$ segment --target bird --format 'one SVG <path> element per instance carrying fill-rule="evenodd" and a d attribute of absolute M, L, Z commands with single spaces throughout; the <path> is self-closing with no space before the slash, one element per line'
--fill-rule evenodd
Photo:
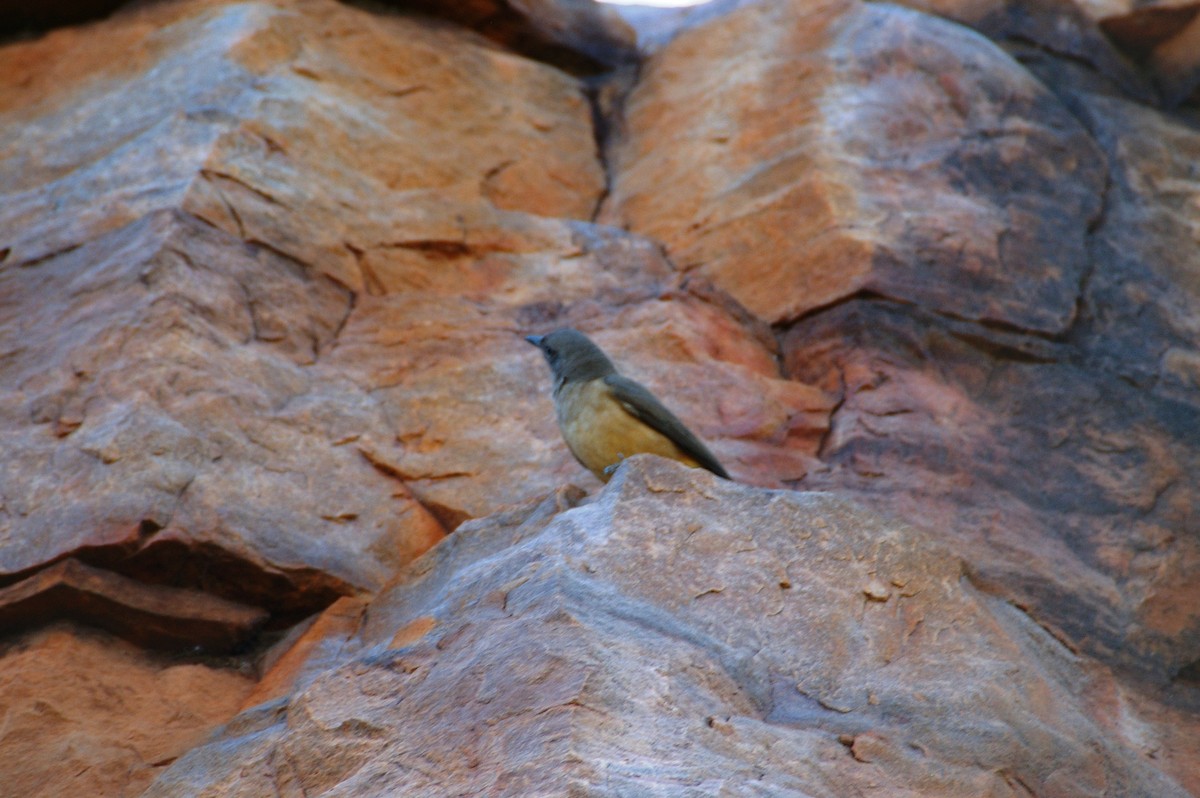
<path fill-rule="evenodd" d="M 568 447 L 580 464 L 606 484 L 622 460 L 636 454 L 651 453 L 681 462 L 692 467 L 701 467 L 724 479 L 731 479 L 722 465 L 699 439 L 643 385 L 620 374 L 605 353 L 583 333 L 571 328 L 561 328 L 545 335 L 529 335 L 524 339 L 540 349 L 552 372 L 554 380 L 553 395 L 558 425 Z"/>

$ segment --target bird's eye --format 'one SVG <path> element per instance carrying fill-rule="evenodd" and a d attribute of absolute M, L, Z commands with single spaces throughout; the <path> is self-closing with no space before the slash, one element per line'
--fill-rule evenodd
<path fill-rule="evenodd" d="M 545 352 L 548 357 L 553 358 L 557 356 L 556 350 L 550 347 L 546 347 Z"/>

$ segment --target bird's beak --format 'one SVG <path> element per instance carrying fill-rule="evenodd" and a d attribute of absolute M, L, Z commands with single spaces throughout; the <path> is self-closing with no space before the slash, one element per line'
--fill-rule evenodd
<path fill-rule="evenodd" d="M 535 346 L 540 348 L 544 337 L 545 336 L 532 335 L 524 337 L 526 341 Z"/>

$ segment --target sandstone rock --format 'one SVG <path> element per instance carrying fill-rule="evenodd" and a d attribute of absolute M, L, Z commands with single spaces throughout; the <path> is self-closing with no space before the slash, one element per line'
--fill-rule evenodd
<path fill-rule="evenodd" d="M 478 206 L 459 206 L 457 218 L 468 232 L 457 249 L 422 246 L 374 250 L 362 260 L 380 294 L 362 298 L 326 360 L 384 403 L 395 435 L 363 439 L 358 446 L 378 468 L 401 479 L 448 529 L 500 507 L 545 494 L 570 479 L 599 484 L 572 459 L 555 425 L 550 395 L 551 383 L 538 354 L 521 336 L 569 325 L 585 330 L 622 363 L 622 368 L 663 396 L 703 436 L 738 478 L 772 486 L 805 474 L 824 430 L 830 399 L 824 392 L 781 379 L 771 352 L 754 330 L 737 324 L 739 310 L 720 292 L 680 288 L 657 247 L 644 239 L 597 225 L 523 216 Z"/>
<path fill-rule="evenodd" d="M 1164 43 L 1184 30 L 1200 12 L 1200 5 L 1191 0 L 1158 0 L 1147 3 L 1125 0 L 1121 2 L 1101 5 L 1102 11 L 1093 15 L 1100 19 L 1103 29 L 1116 44 L 1137 58 L 1145 58 L 1159 45 Z"/>
<path fill-rule="evenodd" d="M 555 70 L 503 53 L 460 30 L 401 17 L 381 17 L 330 2 L 296 3 L 173 3 L 149 6 L 85 30 L 64 30 L 3 49 L 0 137 L 4 268 L 0 275 L 0 328 L 4 341 L 2 410 L 10 455 L 0 467 L 2 571 L 20 575 L 70 552 L 137 579 L 193 586 L 295 619 L 345 594 L 380 587 L 394 570 L 440 538 L 442 528 L 395 477 L 373 468 L 360 451 L 359 439 L 390 437 L 387 407 L 320 361 L 354 310 L 357 292 L 392 289 L 369 281 L 393 263 L 436 262 L 463 231 L 452 219 L 481 204 L 510 213 L 502 230 L 471 232 L 489 246 L 536 250 L 536 220 L 517 211 L 589 216 L 602 186 L 582 87 Z M 466 135 L 484 127 L 495 140 Z"/>
<path fill-rule="evenodd" d="M 109 636 L 60 625 L 6 640 L 0 660 L 0 709 L 5 720 L 0 729 L 0 779 L 5 794 L 30 798 L 54 798 L 67 795 L 138 796 L 169 763 L 202 741 L 237 712 L 238 705 L 253 686 L 253 678 L 233 670 L 151 656 Z"/>
<path fill-rule="evenodd" d="M 644 455 L 628 461 L 594 503 L 556 514 L 564 496 L 531 512 L 466 524 L 373 602 L 358 638 L 362 649 L 288 698 L 244 713 L 218 738 L 171 765 L 146 796 L 299 794 L 331 796 L 496 794 L 815 795 L 879 794 L 937 796 L 1038 795 L 1187 796 L 1179 784 L 1157 771 L 1144 749 L 1168 738 L 1127 694 L 1124 707 L 1143 734 L 1139 745 L 1109 730 L 1090 699 L 1113 689 L 1111 674 L 1066 649 L 1012 605 L 981 592 L 963 574 L 962 563 L 923 532 L 871 513 L 834 495 L 761 492 Z M 869 602 L 859 589 L 873 578 L 895 586 L 889 602 Z"/>
<path fill-rule="evenodd" d="M 935 530 L 968 562 L 976 580 L 1012 600 L 1072 645 L 1164 683 L 1200 657 L 1200 599 L 1194 578 L 1200 565 L 1200 541 L 1190 532 L 1200 506 L 1200 490 L 1185 476 L 1200 467 L 1200 412 L 1133 388 L 1117 375 L 1073 364 L 1083 358 L 1075 348 L 1014 333 L 1005 338 L 966 324 L 944 322 L 893 304 L 867 300 L 852 302 L 792 328 L 784 344 L 789 365 L 799 379 L 826 384 L 841 397 L 820 457 L 831 468 L 811 472 L 801 486 L 853 492 L 860 500 Z"/>
<path fill-rule="evenodd" d="M 639 49 L 646 54 L 655 52 L 685 29 L 698 26 L 742 7 L 764 1 L 760 0 L 709 0 L 709 2 L 680 6 L 654 6 L 631 4 L 618 4 L 613 7 L 636 31 Z"/>
<path fill-rule="evenodd" d="M 475 29 L 515 51 L 568 68 L 585 71 L 607 68 L 631 60 L 636 52 L 633 33 L 614 12 L 590 0 L 487 0 L 469 0 L 461 2 L 430 2 L 426 0 L 383 0 L 375 7 L 392 6 L 403 12 L 417 9 L 441 16 Z M 0 35 L 77 24 L 104 16 L 126 4 L 128 0 L 50 0 L 35 5 L 19 0 L 0 0 Z"/>
<path fill-rule="evenodd" d="M 1200 131 L 1162 114 L 1124 100 L 1087 94 L 1076 105 L 1112 165 L 1111 187 L 1106 194 L 1106 214 L 1092 237 L 1091 248 L 1095 265 L 1082 296 L 1083 315 L 1073 340 L 1085 351 L 1094 367 L 1119 374 L 1121 378 L 1151 393 L 1196 407 L 1200 406 L 1200 376 L 1189 365 L 1200 352 L 1200 272 L 1196 265 L 1193 246 L 1200 226 L 1195 210 L 1200 200 L 1200 181 L 1195 172 L 1195 162 L 1200 156 Z"/>
<path fill-rule="evenodd" d="M 472 28 L 518 52 L 577 72 L 596 72 L 636 60 L 636 44 L 634 32 L 612 8 L 591 0 L 471 0 L 447 3 L 440 0 L 384 0 L 388 4 L 402 9 L 415 8 L 449 18 Z"/>
<path fill-rule="evenodd" d="M 581 41 L 591 9 L 565 4 L 438 4 L 457 23 L 321 1 L 176 0 L 136 6 L 103 23 L 0 47 L 0 572 L 1 672 L 44 662 L 46 679 L 0 681 L 0 715 L 20 720 L 0 752 L 0 784 L 51 794 L 136 794 L 161 772 L 149 795 L 640 794 L 667 795 L 1180 796 L 1200 790 L 1200 608 L 1196 472 L 1200 462 L 1200 355 L 1195 261 L 1195 131 L 1144 104 L 1143 83 L 1096 33 L 1097 9 L 1046 3 L 935 2 L 929 9 L 985 32 L 891 5 L 730 0 L 666 27 L 645 73 L 625 64 L 606 86 L 567 74 L 624 59 L 619 29 Z M 636 458 L 604 490 L 568 454 L 553 421 L 546 368 L 521 336 L 569 324 L 584 330 L 690 423 L 743 484 Z M 211 701 L 202 715 L 170 690 L 137 689 L 154 707 L 107 699 L 188 662 L 186 690 Z M 153 658 L 91 631 L 11 633 L 62 616 L 177 652 Z M 39 696 L 75 682 L 82 662 L 103 700 L 76 715 Z M 149 746 L 164 710 L 193 720 Z M 221 660 L 194 649 L 241 646 Z"/>
<path fill-rule="evenodd" d="M 1198 660 L 1196 597 L 1190 587 L 1198 560 L 1193 526 L 1199 496 L 1185 478 L 1200 458 L 1196 340 L 1200 340 L 1194 276 L 1193 130 L 1125 100 L 1084 91 L 1065 80 L 1055 98 L 1030 85 L 1030 75 L 987 43 L 961 30 L 932 43 L 925 32 L 944 23 L 880 7 L 827 4 L 803 16 L 789 4 L 761 2 L 685 32 L 656 54 L 630 102 L 609 212 L 621 212 L 627 225 L 663 236 L 678 263 L 710 275 L 771 322 L 808 312 L 783 338 L 788 374 L 838 397 L 819 459 L 797 486 L 855 491 L 865 502 L 944 532 L 977 574 L 1075 645 L 1165 682 Z M 965 112 L 947 125 L 939 159 L 899 149 L 940 122 L 910 86 L 963 74 L 963 65 L 909 74 L 907 64 L 931 64 L 943 55 L 958 62 L 995 64 L 971 92 L 956 76 Z M 973 137 L 971 120 L 994 106 L 988 94 L 1030 97 L 1029 117 L 1057 122 L 1015 151 L 1004 136 Z M 980 216 L 948 216 L 931 195 L 966 207 L 975 179 L 996 197 L 998 244 L 988 255 L 962 237 L 980 235 Z M 1032 211 L 1054 194 L 1023 175 L 1064 171 L 1062 186 L 1074 199 Z M 867 77 L 872 102 L 845 98 L 850 68 Z M 925 225 L 948 224 L 940 243 L 903 248 Z M 695 157 L 655 158 L 663 139 L 695 145 Z M 766 55 L 733 56 L 735 42 L 761 33 Z M 736 104 L 728 143 L 716 129 L 732 103 L 754 101 L 763 111 Z M 753 179 L 775 188 L 751 201 L 738 187 Z M 767 93 L 803 99 L 765 111 Z M 890 265 L 883 269 L 879 238 L 889 230 Z M 866 106 L 880 124 L 866 125 L 856 109 Z M 954 148 L 969 148 L 977 158 L 975 169 Z M 997 271 L 1015 283 L 979 282 Z M 1043 279 L 1022 271 L 1040 261 Z M 919 191 L 926 200 L 904 201 L 905 191 Z M 948 83 L 936 94 L 951 108 Z M 915 128 L 914 106 L 927 111 Z M 784 67 L 801 78 L 783 82 Z M 884 161 L 879 152 L 908 153 Z"/>
<path fill-rule="evenodd" d="M 226 653 L 242 643 L 267 620 L 267 612 L 224 601 L 197 591 L 147 585 L 103 570 L 88 567 L 75 560 L 66 560 L 43 570 L 13 586 L 0 589 L 0 627 L 10 632 L 25 627 L 47 625 L 57 620 L 68 619 L 99 626 L 140 645 L 155 648 L 183 648 L 208 653 Z"/>
<path fill-rule="evenodd" d="M 362 599 L 341 597 L 320 614 L 297 626 L 267 651 L 257 665 L 261 677 L 251 693 L 244 698 L 243 708 L 255 707 L 288 694 L 321 671 L 343 660 L 353 650 L 349 644 L 361 624 L 367 605 Z"/>
<path fill-rule="evenodd" d="M 1186 102 L 1194 104 L 1200 103 L 1200 19 L 1194 18 L 1186 27 L 1167 41 L 1156 47 L 1151 55 L 1150 63 L 1160 82 L 1165 100 L 1172 107 Z"/>
<path fill-rule="evenodd" d="M 430 194 L 445 198 L 488 198 L 500 208 L 576 218 L 589 218 L 604 184 L 595 154 L 588 103 L 579 84 L 556 70 L 501 51 L 460 30 L 410 18 L 373 15 L 327 0 L 298 3 L 173 3 L 154 5 L 96 28 L 59 30 L 37 41 L 5 47 L 0 73 L 6 76 L 0 102 L 1 185 L 6 186 L 0 225 L 11 231 L 7 263 L 30 263 L 163 208 L 181 208 L 246 241 L 261 242 L 358 290 L 364 287 L 356 256 L 392 242 L 397 211 Z M 110 59 L 114 48 L 127 53 L 121 60 Z M 87 92 L 80 92 L 78 77 L 87 77 Z"/>
<path fill-rule="evenodd" d="M 88 561 L 149 581 L 188 585 L 274 611 L 307 614 L 345 592 L 380 587 L 397 565 L 413 558 L 441 536 L 440 526 L 394 480 L 376 472 L 350 444 L 356 434 L 384 423 L 379 405 L 337 376 L 320 374 L 313 364 L 350 311 L 350 297 L 338 284 L 262 247 L 248 246 L 194 220 L 164 211 L 32 267 L 0 270 L 4 336 L 8 347 L 2 368 L 8 451 L 0 476 L 7 513 L 1 519 L 3 572 L 15 575 L 79 549 Z"/>
<path fill-rule="evenodd" d="M 1152 85 L 1103 32 L 1101 21 L 1113 12 L 1107 0 L 955 0 L 904 0 L 903 5 L 947 18 L 978 30 L 1021 59 L 1051 57 L 1059 63 L 1060 69 L 1085 68 L 1113 85 L 1126 95 L 1147 103 L 1153 103 L 1157 97 Z"/>
<path fill-rule="evenodd" d="M 556 71 L 495 50 L 462 31 L 315 1 L 281 6 L 264 3 L 165 4 L 122 15 L 103 26 L 131 58 L 113 63 L 83 32 L 67 30 L 5 50 L 6 188 L 7 262 L 0 277 L 6 309 L 3 409 L 15 456 L 4 464 L 4 572 L 16 577 L 68 553 L 137 579 L 190 586 L 271 611 L 279 624 L 305 616 L 343 595 L 370 590 L 464 519 L 542 494 L 579 473 L 553 425 L 542 368 L 520 336 L 543 324 L 620 328 L 630 350 L 684 366 L 644 378 L 658 389 L 673 378 L 676 407 L 706 435 L 733 437 L 726 454 L 743 478 L 773 485 L 805 474 L 824 428 L 828 395 L 781 380 L 770 350 L 736 324 L 736 310 L 716 292 L 677 291 L 671 270 L 650 242 L 568 218 L 589 216 L 603 186 L 581 84 Z M 91 81 L 84 95 L 71 80 L 85 69 Z"/>
<path fill-rule="evenodd" d="M 707 276 L 767 322 L 787 321 L 864 291 L 930 307 L 947 315 L 1053 334 L 1066 329 L 1074 316 L 1074 299 L 1086 267 L 1085 233 L 1099 212 L 1104 160 L 1083 129 L 1048 91 L 989 41 L 956 25 L 895 7 L 837 2 L 811 4 L 772 2 L 751 5 L 682 35 L 651 58 L 625 109 L 626 131 L 614 148 L 614 183 L 601 218 L 662 240 L 678 268 Z M 659 154 L 662 141 L 671 141 L 676 153 L 668 160 Z M 746 53 L 744 41 L 762 42 Z"/>

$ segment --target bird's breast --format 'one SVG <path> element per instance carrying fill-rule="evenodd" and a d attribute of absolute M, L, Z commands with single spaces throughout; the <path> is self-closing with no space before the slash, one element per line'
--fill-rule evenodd
<path fill-rule="evenodd" d="M 651 453 L 696 465 L 695 461 L 681 452 L 671 440 L 626 411 L 601 378 L 581 383 L 564 383 L 555 395 L 557 419 L 566 443 L 578 461 L 604 482 L 612 475 L 604 471 L 627 457 L 641 453 Z"/>

